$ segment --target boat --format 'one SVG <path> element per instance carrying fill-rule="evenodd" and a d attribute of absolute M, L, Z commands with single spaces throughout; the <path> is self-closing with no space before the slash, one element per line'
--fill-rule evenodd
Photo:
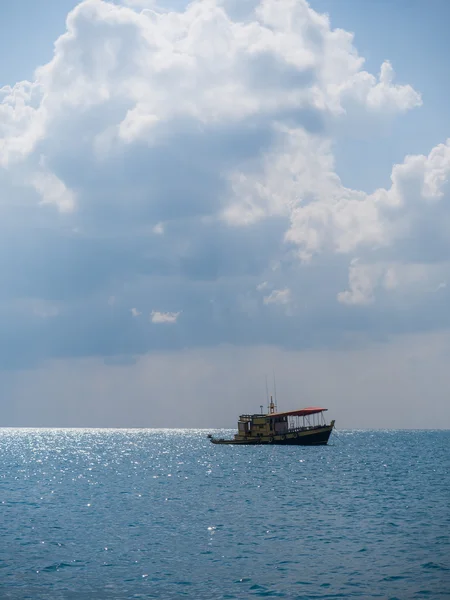
<path fill-rule="evenodd" d="M 271 396 L 268 413 L 263 413 L 261 408 L 261 413 L 240 415 L 238 423 L 238 431 L 232 439 L 214 438 L 210 433 L 208 437 L 213 444 L 254 445 L 272 444 L 277 445 L 302 445 L 307 446 L 326 445 L 334 427 L 335 419 L 327 424 L 323 413 L 329 409 L 317 407 L 310 407 L 282 412 L 278 412 Z"/>

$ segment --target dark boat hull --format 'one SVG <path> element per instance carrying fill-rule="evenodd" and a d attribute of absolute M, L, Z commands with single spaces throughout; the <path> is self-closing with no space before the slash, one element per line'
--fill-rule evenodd
<path fill-rule="evenodd" d="M 333 425 L 313 429 L 289 433 L 285 435 L 275 435 L 273 436 L 241 440 L 231 439 L 218 439 L 210 438 L 212 443 L 216 444 L 239 445 L 296 445 L 309 446 L 326 445 L 332 432 Z"/>

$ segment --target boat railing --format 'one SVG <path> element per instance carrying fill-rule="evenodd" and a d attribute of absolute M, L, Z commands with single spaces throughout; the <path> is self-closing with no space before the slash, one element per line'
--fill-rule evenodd
<path fill-rule="evenodd" d="M 321 429 L 328 426 L 327 424 L 321 424 L 323 425 L 306 426 L 302 426 L 288 429 L 288 433 L 294 433 L 304 431 Z"/>

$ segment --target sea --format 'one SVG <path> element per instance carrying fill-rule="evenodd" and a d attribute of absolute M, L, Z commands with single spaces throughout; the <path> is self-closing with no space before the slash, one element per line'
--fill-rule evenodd
<path fill-rule="evenodd" d="M 254 598 L 327 599 L 450 599 L 450 431 L 340 430 L 332 433 L 328 447 L 262 446 L 225 446 L 210 444 L 205 430 L 0 429 L 0 599 L 64 600 L 141 599 L 250 599 Z M 220 430 L 215 435 L 233 435 L 231 431 Z"/>

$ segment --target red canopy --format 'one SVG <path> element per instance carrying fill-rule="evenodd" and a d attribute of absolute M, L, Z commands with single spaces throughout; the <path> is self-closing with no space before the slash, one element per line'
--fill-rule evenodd
<path fill-rule="evenodd" d="M 309 407 L 307 408 L 299 409 L 291 411 L 272 413 L 267 416 L 273 417 L 288 416 L 306 416 L 318 413 L 329 410 L 325 408 L 315 407 Z"/>

